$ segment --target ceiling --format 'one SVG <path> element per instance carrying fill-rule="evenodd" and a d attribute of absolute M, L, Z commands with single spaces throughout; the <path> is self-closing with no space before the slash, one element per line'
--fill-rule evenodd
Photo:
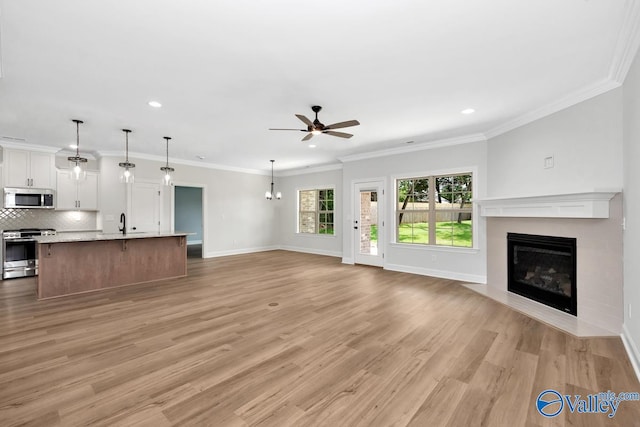
<path fill-rule="evenodd" d="M 257 170 L 269 170 L 273 158 L 277 170 L 338 163 L 338 158 L 366 152 L 428 143 L 435 140 L 486 133 L 524 115 L 609 80 L 632 1 L 614 0 L 487 0 L 483 1 L 365 0 L 271 0 L 191 0 L 182 2 L 163 0 L 102 1 L 98 0 L 0 0 L 0 49 L 2 73 L 0 80 L 0 136 L 5 140 L 64 148 L 75 141 L 74 117 L 85 121 L 80 130 L 80 152 L 115 153 L 124 151 L 123 127 L 131 129 L 130 152 L 164 157 L 164 136 L 171 136 L 170 158 Z M 312 105 L 324 106 L 319 118 L 324 124 L 357 119 L 362 125 L 343 130 L 355 134 L 351 140 L 322 135 L 312 138 L 315 148 L 302 141 L 303 132 L 271 131 L 267 128 L 303 128 L 294 113 L 313 118 Z M 148 106 L 150 100 L 162 102 L 162 109 Z M 475 108 L 475 114 L 460 114 L 466 108 Z"/>

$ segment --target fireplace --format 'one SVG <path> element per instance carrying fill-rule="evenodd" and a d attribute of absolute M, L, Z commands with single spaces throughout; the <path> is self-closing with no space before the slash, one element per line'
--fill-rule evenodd
<path fill-rule="evenodd" d="M 576 280 L 576 238 L 570 238 L 509 233 L 507 237 L 508 251 L 508 290 L 512 292 L 568 313 L 577 316 Z"/>

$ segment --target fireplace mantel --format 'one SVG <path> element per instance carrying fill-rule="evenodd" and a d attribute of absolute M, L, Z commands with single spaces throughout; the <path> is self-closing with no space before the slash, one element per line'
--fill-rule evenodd
<path fill-rule="evenodd" d="M 479 206 L 481 216 L 488 217 L 520 217 L 543 218 L 609 218 L 609 201 L 620 191 L 599 191 L 592 192 L 524 197 L 498 198 L 475 199 L 472 201 Z"/>

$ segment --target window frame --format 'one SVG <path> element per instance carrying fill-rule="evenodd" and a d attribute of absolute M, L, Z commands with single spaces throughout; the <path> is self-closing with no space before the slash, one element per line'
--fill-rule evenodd
<path fill-rule="evenodd" d="M 390 201 L 390 208 L 392 213 L 390 218 L 393 222 L 393 236 L 392 245 L 404 248 L 409 248 L 421 250 L 451 252 L 477 252 L 479 246 L 478 223 L 478 210 L 475 202 L 478 185 L 478 168 L 474 166 L 472 167 L 459 167 L 446 169 L 427 171 L 423 171 L 412 173 L 405 173 L 391 176 L 391 184 L 393 188 L 393 196 Z M 471 246 L 462 246 L 440 245 L 433 243 L 422 243 L 400 242 L 398 238 L 398 214 L 400 211 L 398 205 L 398 180 L 419 179 L 454 175 L 471 175 L 472 186 L 470 203 L 471 207 L 472 233 L 472 241 Z"/>
<path fill-rule="evenodd" d="M 336 226 L 337 194 L 335 185 L 318 185 L 320 186 L 315 186 L 299 188 L 296 189 L 296 234 L 300 236 L 318 237 L 325 238 L 334 238 L 337 234 Z M 316 195 L 316 207 L 319 208 L 320 196 L 320 191 L 329 191 L 329 190 L 333 191 L 333 209 L 321 211 L 318 208 L 315 212 L 315 216 L 314 220 L 315 224 L 315 233 L 301 232 L 301 214 L 304 212 L 312 212 L 310 211 L 301 211 L 301 193 L 307 191 L 315 191 Z M 326 233 L 320 233 L 320 215 L 324 213 L 331 213 L 333 216 L 332 228 L 333 232 L 332 234 Z M 329 224 L 326 221 L 322 223 Z"/>

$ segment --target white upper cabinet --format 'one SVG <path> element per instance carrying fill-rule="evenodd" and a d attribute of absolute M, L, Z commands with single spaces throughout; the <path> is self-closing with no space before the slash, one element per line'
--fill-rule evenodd
<path fill-rule="evenodd" d="M 53 154 L 21 150 L 7 149 L 3 149 L 3 156 L 4 186 L 23 188 L 25 187 L 50 189 L 55 187 L 54 176 L 54 170 L 55 160 Z"/>
<path fill-rule="evenodd" d="M 71 171 L 65 170 L 56 170 L 57 183 L 56 188 L 56 210 L 88 210 L 93 211 L 98 210 L 98 173 L 86 171 L 86 179 L 79 181 L 71 179 L 69 175 Z"/>

